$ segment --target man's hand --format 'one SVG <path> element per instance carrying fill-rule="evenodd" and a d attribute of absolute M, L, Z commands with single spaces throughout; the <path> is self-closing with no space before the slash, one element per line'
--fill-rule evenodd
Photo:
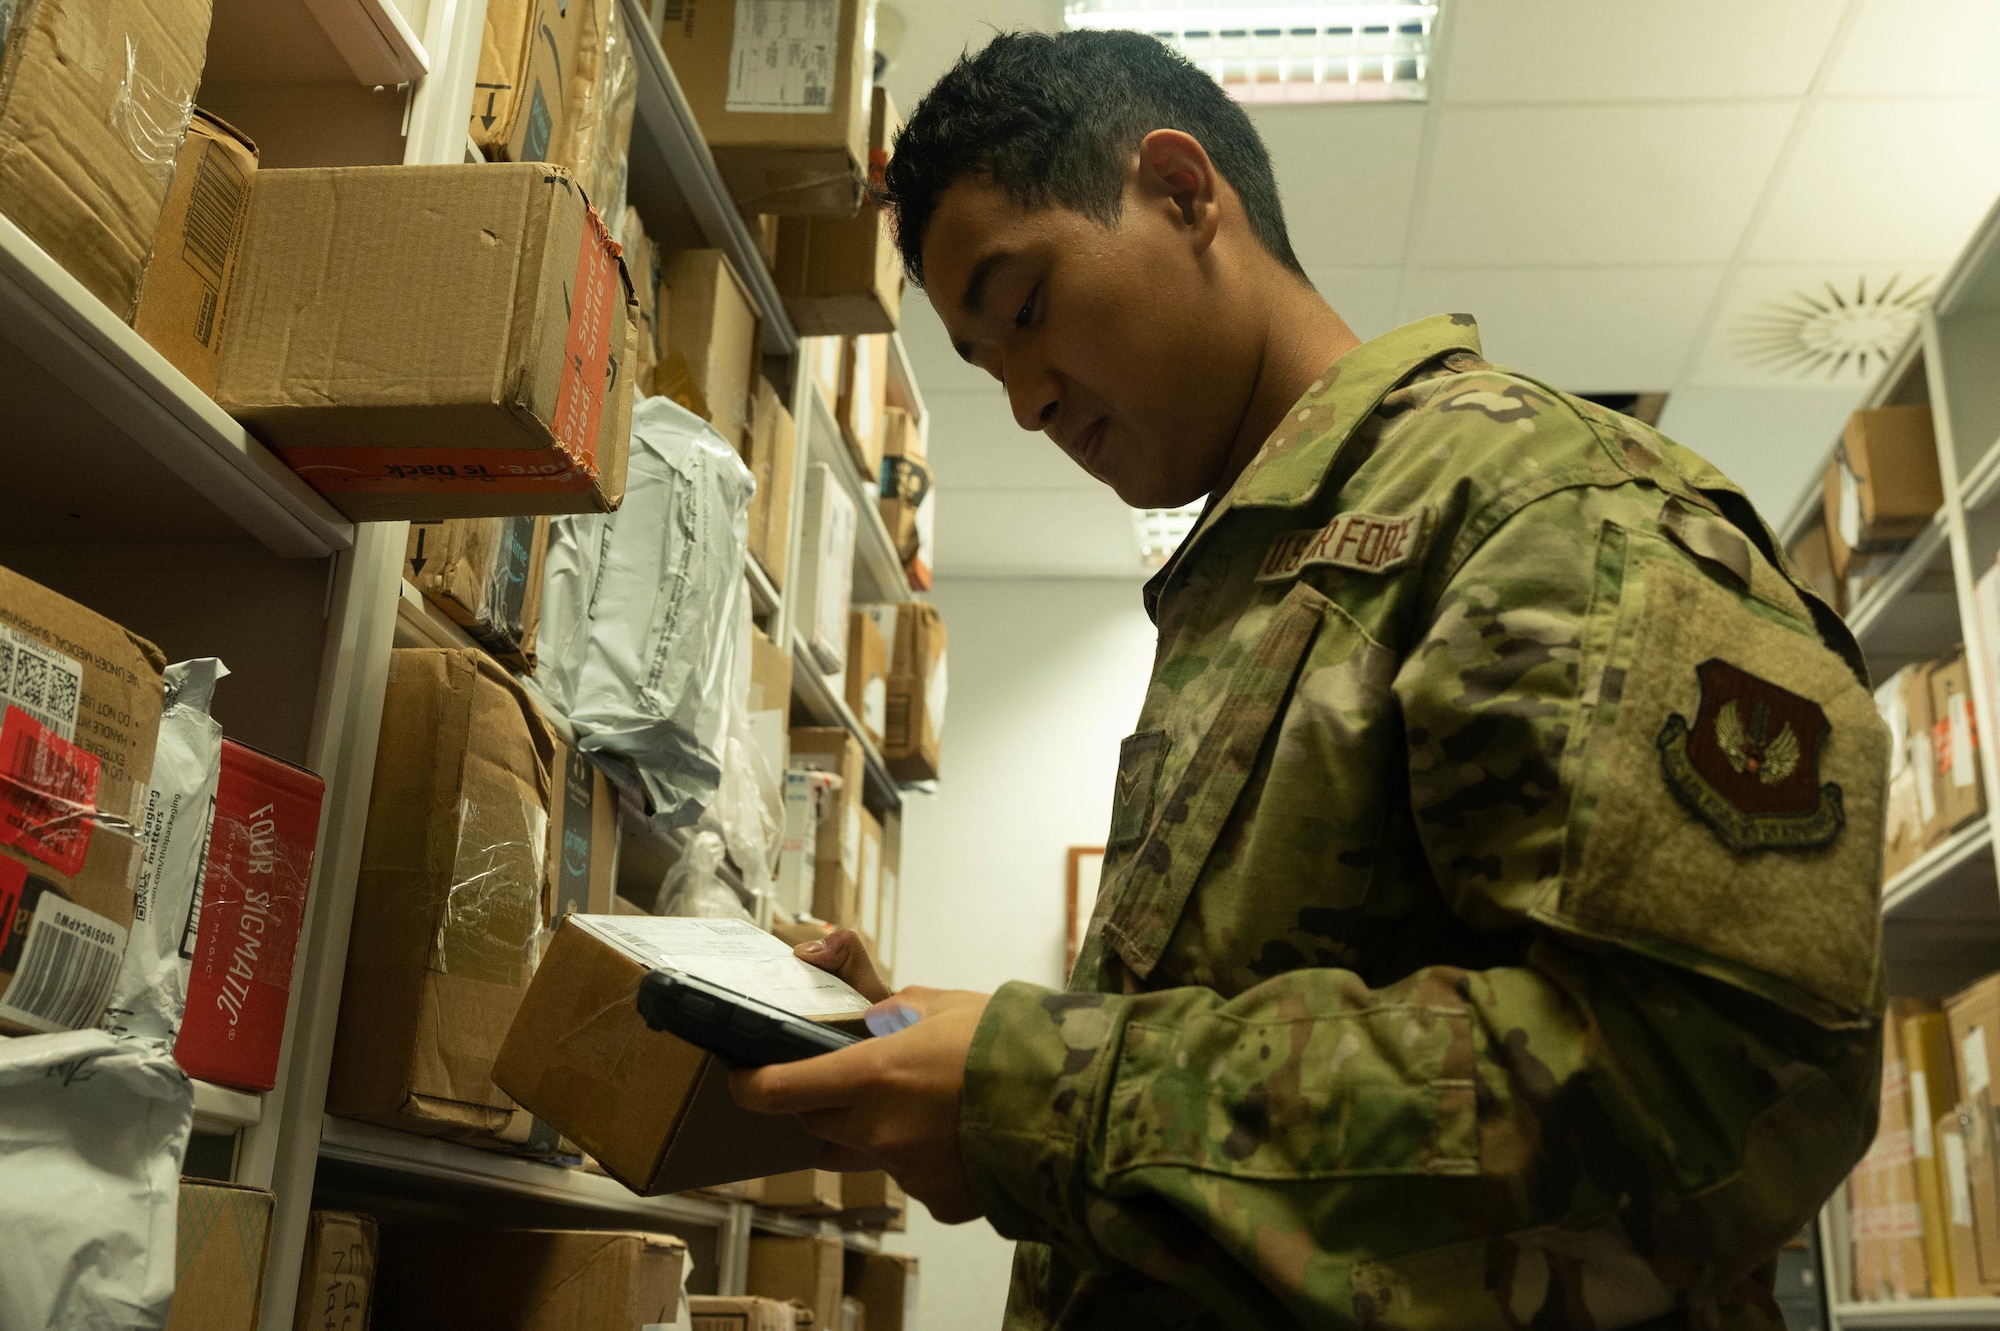
<path fill-rule="evenodd" d="M 905 1007 L 918 1019 L 904 1029 L 816 1058 L 731 1072 L 731 1090 L 739 1105 L 755 1112 L 798 1115 L 808 1131 L 830 1144 L 821 1162 L 825 1167 L 850 1170 L 885 1169 L 943 1223 L 962 1223 L 982 1214 L 971 1195 L 958 1142 L 960 1100 L 968 1051 L 989 995 L 908 987 L 889 997 L 858 939 L 834 934 L 812 955 L 801 944 L 799 956 L 842 976 L 862 994 L 878 1000 L 871 1014 Z M 855 981 L 857 976 L 872 982 L 872 991 Z"/>
<path fill-rule="evenodd" d="M 814 966 L 834 974 L 873 1003 L 879 1003 L 891 993 L 876 970 L 860 936 L 853 929 L 841 928 L 833 931 L 824 938 L 800 944 L 795 949 L 796 956 Z"/>

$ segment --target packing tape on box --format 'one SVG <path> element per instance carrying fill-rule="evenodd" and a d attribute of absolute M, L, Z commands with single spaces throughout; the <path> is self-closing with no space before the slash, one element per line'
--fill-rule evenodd
<path fill-rule="evenodd" d="M 458 833 L 450 884 L 437 925 L 431 966 L 439 972 L 504 985 L 519 984 L 522 967 L 532 968 L 539 959 L 541 940 L 540 922 L 547 812 L 525 793 L 496 790 L 478 800 L 460 799 Z"/>
<path fill-rule="evenodd" d="M 107 118 L 138 159 L 148 164 L 163 182 L 171 178 L 175 160 L 194 110 L 192 90 L 175 87 L 156 74 L 136 38 L 126 32 L 123 36 L 123 74 L 113 94 Z M 91 22 L 85 15 L 100 15 L 97 21 L 107 28 L 129 21 L 122 13 L 123 7 L 70 4 L 63 5 L 60 23 Z"/>

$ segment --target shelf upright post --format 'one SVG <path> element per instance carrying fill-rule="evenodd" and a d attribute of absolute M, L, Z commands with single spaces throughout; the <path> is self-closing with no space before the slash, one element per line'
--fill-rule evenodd
<path fill-rule="evenodd" d="M 749 1244 L 752 1233 L 755 1208 L 750 1202 L 730 1201 L 724 1221 L 718 1233 L 718 1294 L 725 1296 L 739 1296 L 746 1293 Z"/>

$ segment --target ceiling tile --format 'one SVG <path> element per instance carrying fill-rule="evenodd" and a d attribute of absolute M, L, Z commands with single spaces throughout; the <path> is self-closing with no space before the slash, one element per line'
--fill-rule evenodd
<path fill-rule="evenodd" d="M 1730 258 L 1795 112 L 1792 102 L 1548 109 L 1443 109 L 1418 229 L 1417 262 L 1427 264 L 1623 264 L 1723 262 Z"/>
<path fill-rule="evenodd" d="M 1830 387 L 1718 387 L 1678 389 L 1670 395 L 1659 424 L 1661 431 L 1705 457 L 1743 488 L 1768 522 L 1780 525 L 1814 478 L 1818 476 L 1846 418 L 1866 389 L 1859 383 Z"/>
<path fill-rule="evenodd" d="M 1030 433 L 1018 428 L 996 383 L 980 394 L 925 394 L 932 417 L 928 444 L 930 459 L 941 490 L 1031 488 L 1097 491 L 1104 488 L 1042 433 Z"/>
<path fill-rule="evenodd" d="M 1687 383 L 1698 386 L 1793 387 L 1839 388 L 1870 383 L 1908 337 L 1946 264 L 1934 262 L 1902 265 L 1747 265 L 1731 275 L 1716 320 Z M 1866 356 L 1849 356 L 1843 361 L 1827 353 L 1855 347 L 1870 349 Z"/>
<path fill-rule="evenodd" d="M 1308 265 L 1308 276 L 1320 293 L 1362 340 L 1368 340 L 1393 330 L 1400 323 L 1396 316 L 1397 294 L 1402 272 L 1401 267 L 1340 267 L 1316 268 Z"/>
<path fill-rule="evenodd" d="M 1401 316 L 1404 322 L 1441 312 L 1466 310 L 1478 319 L 1486 357 L 1567 390 L 1581 392 L 1664 391 L 1676 382 L 1722 274 L 1720 266 L 1662 268 L 1500 269 L 1434 269 L 1413 271 L 1405 288 Z"/>
<path fill-rule="evenodd" d="M 1780 262 L 1947 260 L 1958 252 L 2000 190 L 2000 100 L 1950 99 L 1894 100 L 1824 100 L 1814 107 L 1752 245 L 1751 261 Z"/>
<path fill-rule="evenodd" d="M 2000 93 L 2000 7 L 1987 0 L 1863 0 L 1824 90 L 1828 95 L 1865 94 L 1916 95 Z"/>
<path fill-rule="evenodd" d="M 1123 576 L 1142 573 L 1130 510 L 1107 489 L 1101 487 L 1091 492 L 1026 490 L 955 493 L 943 487 L 939 491 L 937 571 L 940 575 Z"/>
<path fill-rule="evenodd" d="M 1821 0 L 1680 0 L 1668 5 L 1648 0 L 1456 0 L 1444 14 L 1440 36 L 1446 45 L 1434 91 L 1445 103 L 1664 100 L 1802 96 L 1805 92 L 1840 16 L 1840 5 Z"/>
<path fill-rule="evenodd" d="M 1317 105 L 1251 107 L 1251 117 L 1270 151 L 1295 252 L 1305 266 L 1402 263 L 1424 119 L 1422 106 Z"/>

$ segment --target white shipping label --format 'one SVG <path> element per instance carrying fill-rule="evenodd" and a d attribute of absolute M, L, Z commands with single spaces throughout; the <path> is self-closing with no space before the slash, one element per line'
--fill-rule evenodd
<path fill-rule="evenodd" d="M 1934 1138 L 1928 1101 L 1927 1075 L 1919 1070 L 1910 1073 L 1910 1095 L 1912 1103 L 1912 1144 L 1915 1156 L 1922 1159 L 1934 1159 Z"/>
<path fill-rule="evenodd" d="M 1877 710 L 1892 737 L 1904 737 L 1908 730 L 1908 715 L 1904 692 L 1904 679 L 1909 667 L 1905 667 L 1876 689 L 1875 694 Z M 1891 748 L 1890 779 L 1901 773 L 1908 761 L 1908 749 L 1904 743 L 1895 743 Z"/>
<path fill-rule="evenodd" d="M 834 110 L 841 0 L 736 0 L 731 62 L 724 109 L 732 113 L 829 113 Z"/>
<path fill-rule="evenodd" d="M 1971 786 L 1977 778 L 1974 756 L 1973 730 L 1969 695 L 1954 692 L 1949 698 L 1948 711 L 1951 754 L 1951 778 L 1955 787 L 1963 788 Z"/>
<path fill-rule="evenodd" d="M 83 674 L 80 662 L 8 626 L 0 624 L 0 713 L 9 705 L 17 707 L 41 725 L 73 743 Z"/>
<path fill-rule="evenodd" d="M 1843 455 L 1838 461 L 1838 490 L 1837 528 L 1841 538 L 1850 549 L 1859 544 L 1861 532 L 1861 509 L 1857 480 Z"/>
<path fill-rule="evenodd" d="M 94 1026 L 101 1016 L 127 944 L 127 929 L 50 891 L 44 891 L 33 905 L 33 914 L 15 973 L 0 1000 L 0 1017 L 39 1031 L 62 1031 Z"/>
<path fill-rule="evenodd" d="M 573 915 L 571 921 L 644 967 L 676 969 L 805 1016 L 832 1016 L 859 1013 L 869 1007 L 868 1001 L 837 977 L 799 960 L 785 943 L 744 919 Z"/>
<path fill-rule="evenodd" d="M 933 736 L 941 740 L 943 731 L 948 688 L 946 653 L 940 650 L 934 670 L 926 686 L 926 710 Z"/>
<path fill-rule="evenodd" d="M 1911 762 L 1916 776 L 1919 810 L 1923 821 L 1928 825 L 1937 815 L 1936 769 L 1932 737 L 1927 733 L 1910 738 L 1908 742 L 1911 748 Z"/>
<path fill-rule="evenodd" d="M 1956 1227 L 1971 1227 L 1972 1215 L 1966 1157 L 1962 1134 L 1954 1132 L 1944 1137 L 1944 1153 L 1950 1198 L 1950 1223 Z"/>
<path fill-rule="evenodd" d="M 879 742 L 885 733 L 887 685 L 885 677 L 877 676 L 872 678 L 863 686 L 861 722 Z"/>
<path fill-rule="evenodd" d="M 1990 1072 L 1984 1035 L 1982 1027 L 1972 1027 L 1961 1043 L 1961 1056 L 1967 1079 L 1966 1098 L 1971 1100 L 1990 1085 Z"/>

